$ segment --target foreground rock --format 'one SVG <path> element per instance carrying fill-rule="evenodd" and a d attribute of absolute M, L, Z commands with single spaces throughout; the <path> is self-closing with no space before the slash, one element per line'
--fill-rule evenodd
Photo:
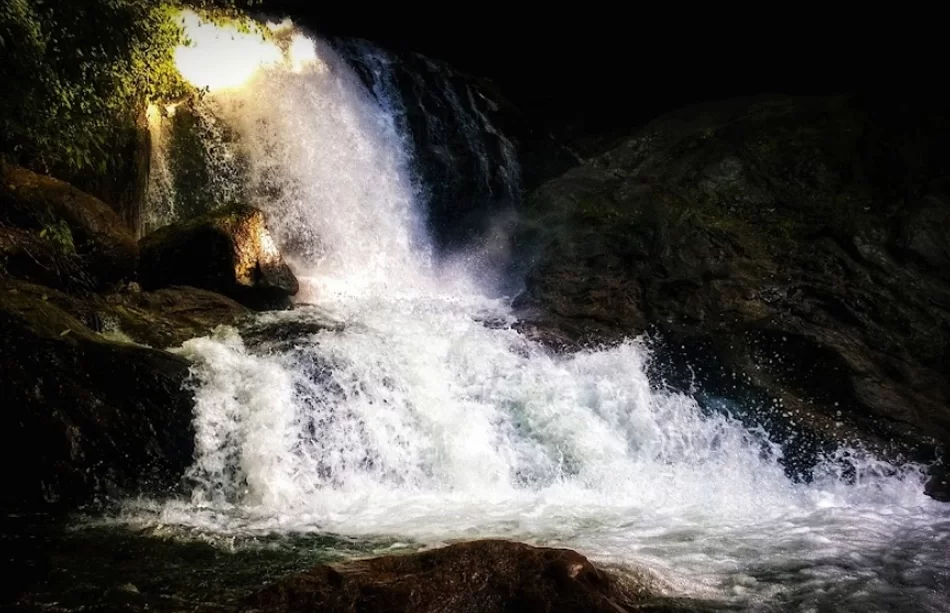
<path fill-rule="evenodd" d="M 190 366 L 185 360 L 167 353 L 130 344 L 107 341 L 51 301 L 12 283 L 0 283 L 0 387 L 4 390 L 3 409 L 0 413 L 0 460 L 8 469 L 0 497 L 0 506 L 9 508 L 56 504 L 72 505 L 88 502 L 98 496 L 139 492 L 165 493 L 176 486 L 193 455 L 192 397 L 183 387 Z"/>
<path fill-rule="evenodd" d="M 141 253 L 140 280 L 145 289 L 158 289 L 179 285 L 194 286 L 223 294 L 251 308 L 263 310 L 285 308 L 290 305 L 290 297 L 297 293 L 299 285 L 291 270 L 284 261 L 266 227 L 264 213 L 251 207 L 233 206 L 193 219 L 164 227 L 140 240 Z"/>
<path fill-rule="evenodd" d="M 695 381 L 709 402 L 738 400 L 748 411 L 741 417 L 762 424 L 779 437 L 794 441 L 785 460 L 793 473 L 803 474 L 832 441 L 855 441 L 894 455 L 929 460 L 950 441 L 950 223 L 950 124 L 938 109 L 888 105 L 850 97 L 805 99 L 770 97 L 691 108 L 657 119 L 607 153 L 542 186 L 531 196 L 517 241 L 527 264 L 525 292 L 518 301 L 529 331 L 558 346 L 617 341 L 626 336 L 657 330 L 666 342 L 657 347 L 656 375 L 685 388 Z"/>
<path fill-rule="evenodd" d="M 0 163 L 0 248 L 0 255 L 13 262 L 13 266 L 5 266 L 5 270 L 22 273 L 22 278 L 54 284 L 60 287 L 84 286 L 102 288 L 134 279 L 138 252 L 137 241 L 121 219 L 108 205 L 64 182 L 14 166 Z"/>
<path fill-rule="evenodd" d="M 596 568 L 580 554 L 566 549 L 538 548 L 510 541 L 486 540 L 469 542 L 415 554 L 389 556 L 337 565 L 321 565 L 306 572 L 279 581 L 247 599 L 247 610 L 274 612 L 320 611 L 327 613 L 358 611 L 362 613 L 443 613 L 485 613 L 523 611 L 605 613 L 621 613 L 652 596 L 647 581 L 624 579 Z"/>

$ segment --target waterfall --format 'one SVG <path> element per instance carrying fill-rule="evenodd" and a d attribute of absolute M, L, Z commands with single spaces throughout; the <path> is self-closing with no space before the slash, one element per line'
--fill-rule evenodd
<path fill-rule="evenodd" d="M 382 104 L 389 108 L 413 153 L 416 173 L 422 184 L 417 203 L 426 209 L 428 227 L 438 247 L 476 244 L 484 239 L 490 219 L 520 200 L 521 181 L 515 146 L 495 124 L 490 115 L 499 110 L 499 103 L 472 77 L 455 72 L 449 66 L 417 54 L 394 54 L 363 40 L 346 40 L 338 43 L 338 49 Z"/>
<path fill-rule="evenodd" d="M 264 68 L 246 86 L 208 95 L 200 112 L 213 114 L 233 130 L 228 147 L 246 168 L 242 196 L 265 211 L 282 249 L 306 288 L 303 303 L 292 311 L 260 314 L 255 324 L 259 329 L 289 329 L 306 322 L 308 332 L 270 337 L 230 328 L 185 343 L 178 351 L 192 360 L 197 452 L 189 473 L 190 497 L 129 507 L 133 521 L 195 528 L 213 533 L 330 532 L 353 537 L 387 535 L 436 543 L 447 539 L 497 535 L 576 547 L 596 559 L 647 564 L 682 590 L 726 598 L 766 598 L 813 580 L 824 586 L 862 576 L 847 560 L 874 559 L 899 539 L 914 547 L 916 564 L 946 564 L 939 542 L 927 540 L 947 509 L 924 495 L 919 467 L 898 468 L 845 448 L 838 455 L 855 470 L 845 479 L 832 457 L 808 484 L 791 481 L 780 466 L 782 450 L 761 431 L 750 431 L 724 413 L 708 414 L 688 395 L 651 387 L 645 374 L 651 355 L 636 338 L 613 348 L 557 356 L 516 332 L 505 300 L 486 297 L 480 279 L 462 259 L 447 266 L 430 234 L 434 185 L 425 183 L 446 166 L 426 169 L 418 151 L 428 146 L 451 157 L 461 135 L 479 180 L 510 200 L 519 191 L 513 149 L 480 109 L 472 89 L 463 94 L 435 64 L 415 76 L 424 98 L 409 101 L 395 58 L 359 42 L 338 49 L 315 40 L 316 60 L 304 71 Z M 429 110 L 431 83 L 437 82 L 450 112 Z M 821 580 L 802 576 L 801 566 L 828 569 Z M 487 142 L 500 146 L 501 156 L 490 154 Z M 436 125 L 454 116 L 460 124 Z M 765 561 L 780 570 L 769 576 Z M 426 111 L 424 122 L 409 115 Z"/>

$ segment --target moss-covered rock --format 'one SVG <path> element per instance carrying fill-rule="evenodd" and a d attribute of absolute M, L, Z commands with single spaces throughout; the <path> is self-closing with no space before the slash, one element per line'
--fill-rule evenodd
<path fill-rule="evenodd" d="M 233 325 L 244 319 L 249 313 L 248 309 L 235 301 L 214 292 L 186 286 L 177 286 L 150 292 L 128 292 L 116 293 L 105 296 L 101 312 L 111 319 L 105 323 L 107 329 L 113 325 L 122 333 L 136 341 L 157 348 L 175 347 L 192 338 L 205 335 L 218 325 Z"/>
<path fill-rule="evenodd" d="M 15 469 L 8 471 L 0 498 L 3 507 L 29 507 L 57 504 L 71 505 L 89 502 L 100 496 L 132 494 L 138 492 L 166 493 L 175 487 L 193 455 L 192 398 L 183 385 L 189 373 L 188 361 L 171 354 L 131 344 L 107 341 L 49 299 L 15 285 L 0 281 L 0 386 L 4 391 L 3 409 L 0 413 L 0 462 Z"/>
<path fill-rule="evenodd" d="M 806 474 L 820 452 L 841 441 L 858 443 L 892 455 L 929 460 L 950 440 L 950 284 L 947 276 L 950 146 L 950 123 L 942 112 L 917 105 L 893 105 L 852 97 L 816 98 L 762 97 L 685 109 L 653 121 L 605 154 L 540 187 L 529 199 L 518 243 L 525 262 L 526 290 L 517 302 L 525 315 L 524 329 L 561 344 L 607 341 L 651 331 L 661 333 L 654 365 L 656 377 L 685 388 L 697 384 L 707 397 L 740 400 L 745 419 L 762 424 L 788 443 L 785 461 L 796 475 Z"/>
<path fill-rule="evenodd" d="M 290 297 L 296 294 L 299 288 L 297 280 L 279 252 L 266 226 L 264 214 L 259 210 L 245 206 L 231 206 L 197 218 L 164 227 L 140 240 L 141 252 L 140 279 L 145 289 L 157 289 L 179 285 L 193 286 L 221 293 L 254 309 L 284 308 L 290 305 Z"/>
<path fill-rule="evenodd" d="M 116 213 L 104 203 L 62 181 L 15 166 L 0 163 L 0 227 L 25 231 L 43 240 L 61 254 L 60 261 L 68 259 L 84 273 L 83 283 L 100 289 L 135 278 L 138 249 L 133 234 Z M 56 277 L 69 276 L 69 271 L 56 271 Z M 56 268 L 62 264 L 42 263 L 45 268 Z M 80 279 L 72 279 L 72 285 L 78 283 Z M 58 284 L 66 287 L 66 281 Z"/>
<path fill-rule="evenodd" d="M 221 294 L 186 286 L 167 288 L 153 292 L 144 292 L 132 285 L 111 294 L 66 293 L 45 286 L 17 281 L 7 281 L 6 286 L 31 299 L 49 302 L 74 317 L 92 331 L 109 338 L 118 338 L 159 349 L 177 347 L 185 341 L 206 334 L 218 325 L 237 325 L 251 312 L 247 308 Z"/>

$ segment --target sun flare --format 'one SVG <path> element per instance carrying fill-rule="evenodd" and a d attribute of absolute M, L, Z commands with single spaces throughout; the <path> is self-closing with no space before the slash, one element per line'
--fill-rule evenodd
<path fill-rule="evenodd" d="M 244 85 L 260 70 L 274 65 L 286 64 L 294 71 L 301 72 L 308 66 L 318 62 L 313 41 L 301 34 L 294 34 L 285 54 L 274 41 L 263 39 L 260 34 L 240 32 L 235 26 L 220 26 L 205 21 L 191 11 L 182 13 L 182 24 L 192 44 L 179 46 L 175 54 L 176 65 L 184 78 L 195 86 L 215 90 L 236 88 Z M 288 22 L 280 24 L 268 24 L 272 31 L 294 27 Z"/>

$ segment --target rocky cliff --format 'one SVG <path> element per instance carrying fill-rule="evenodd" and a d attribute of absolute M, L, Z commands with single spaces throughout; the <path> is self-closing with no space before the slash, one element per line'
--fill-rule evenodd
<path fill-rule="evenodd" d="M 787 442 L 789 471 L 807 478 L 809 468 L 833 441 L 848 441 L 898 456 L 933 460 L 950 441 L 950 383 L 947 379 L 950 329 L 950 123 L 938 109 L 915 103 L 889 103 L 853 97 L 809 98 L 763 97 L 699 106 L 666 115 L 629 135 L 613 148 L 538 188 L 529 198 L 515 239 L 526 289 L 517 300 L 527 330 L 558 346 L 617 341 L 625 336 L 652 333 L 657 342 L 653 371 L 657 379 L 681 388 L 697 387 L 709 407 L 725 406 Z M 944 477 L 933 480 L 931 491 L 947 493 Z"/>

